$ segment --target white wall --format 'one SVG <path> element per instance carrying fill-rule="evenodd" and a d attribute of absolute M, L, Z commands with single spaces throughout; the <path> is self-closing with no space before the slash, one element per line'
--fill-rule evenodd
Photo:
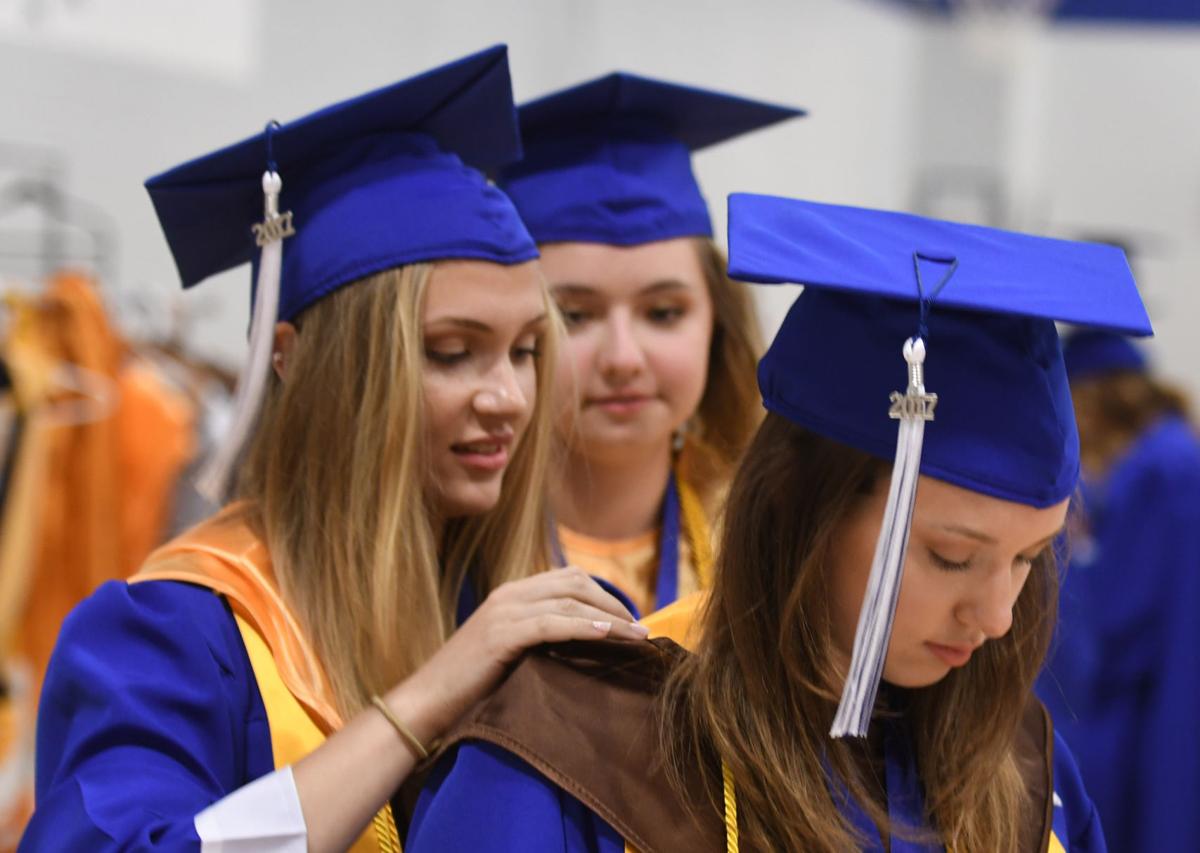
<path fill-rule="evenodd" d="M 1200 28 L 1183 33 L 1160 29 L 1127 31 L 1081 28 L 1055 32 L 1048 115 L 1042 133 L 1048 202 L 1047 218 L 1060 231 L 1129 232 L 1140 246 L 1133 262 L 1157 334 L 1150 351 L 1165 372 L 1186 385 L 1200 402 Z"/>
<path fill-rule="evenodd" d="M 139 328 L 163 327 L 178 281 L 141 183 L 150 174 L 259 130 L 268 118 L 285 119 L 497 42 L 509 43 L 517 97 L 522 100 L 618 68 L 805 106 L 812 116 L 697 155 L 696 166 L 722 232 L 724 194 L 742 189 L 880 207 L 912 207 L 920 172 L 964 165 L 998 172 L 1012 187 L 1008 225 L 1065 234 L 1087 230 L 1132 231 L 1149 237 L 1140 267 L 1161 339 L 1157 351 L 1165 368 L 1200 393 L 1200 338 L 1189 327 L 1199 316 L 1200 157 L 1200 31 L 1073 29 L 1037 34 L 999 66 L 987 64 L 959 33 L 875 0 L 451 0 L 439 3 L 291 0 L 87 0 L 0 0 L 0 141 L 53 146 L 68 158 L 72 193 L 102 205 L 121 227 L 117 276 L 105 285 L 116 310 Z M 220 276 L 186 296 L 191 347 L 228 364 L 237 364 L 244 345 L 248 272 Z M 763 294 L 764 324 L 773 332 L 791 293 L 782 289 Z M 129 312 L 130 293 L 149 295 L 151 314 Z M 981 218 L 968 204 L 959 213 Z"/>
<path fill-rule="evenodd" d="M 934 22 L 923 28 L 916 119 L 912 127 L 915 170 L 973 169 L 992 172 L 1003 179 L 1004 200 L 997 225 L 1070 238 L 1128 237 L 1134 245 L 1133 267 L 1157 333 L 1148 350 L 1166 374 L 1200 396 L 1200 339 L 1194 328 L 1200 320 L 1200 29 L 1082 25 L 1029 28 L 1008 34 L 967 32 Z M 987 212 L 951 198 L 937 215 L 981 216 Z"/>

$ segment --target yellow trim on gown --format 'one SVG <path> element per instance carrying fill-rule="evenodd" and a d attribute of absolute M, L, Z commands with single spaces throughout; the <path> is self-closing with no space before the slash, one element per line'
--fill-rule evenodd
<path fill-rule="evenodd" d="M 277 769 L 294 764 L 323 744 L 326 738 L 305 710 L 285 686 L 270 650 L 260 634 L 243 617 L 235 616 L 257 683 L 268 718 L 274 762 Z M 375 816 L 372 827 L 361 836 L 349 849 L 350 853 L 400 853 L 401 847 L 390 806 L 386 804 Z"/>

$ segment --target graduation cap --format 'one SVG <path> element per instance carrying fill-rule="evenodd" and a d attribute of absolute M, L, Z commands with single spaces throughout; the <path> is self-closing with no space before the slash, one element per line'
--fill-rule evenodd
<path fill-rule="evenodd" d="M 804 284 L 758 370 L 765 408 L 820 434 L 893 463 L 888 500 L 857 629 L 851 663 L 832 733 L 835 737 L 866 734 L 886 654 L 907 546 L 918 473 L 978 492 L 1037 507 L 1053 506 L 1073 494 L 1079 474 L 1078 437 L 1055 320 L 1126 334 L 1153 334 L 1123 251 L 1110 246 L 1045 238 L 897 213 L 738 193 L 729 198 L 729 275 L 744 282 Z"/>
<path fill-rule="evenodd" d="M 1148 368 L 1145 354 L 1125 336 L 1101 330 L 1085 329 L 1072 332 L 1065 337 L 1063 347 L 1064 362 L 1069 380 L 1074 381 L 1120 372 L 1143 373 Z"/>
<path fill-rule="evenodd" d="M 708 210 L 691 168 L 692 152 L 805 113 L 805 111 L 623 73 L 614 73 L 524 104 L 519 111 L 525 158 L 501 172 L 499 182 L 513 200 L 537 243 L 572 241 L 633 245 L 677 237 L 713 235 Z"/>
<path fill-rule="evenodd" d="M 263 132 L 149 179 L 146 184 L 185 288 L 220 272 L 251 261 L 257 270 L 250 338 L 251 359 L 239 383 L 233 428 L 199 482 L 209 496 L 221 495 L 255 419 L 267 376 L 275 321 L 293 319 L 309 306 L 340 287 L 385 270 L 412 263 L 450 259 L 477 259 L 512 265 L 537 257 L 537 249 L 507 197 L 488 183 L 480 170 L 494 170 L 520 157 L 520 145 L 505 46 L 496 46 L 414 77 L 331 106 L 284 125 L 272 122 Z"/>

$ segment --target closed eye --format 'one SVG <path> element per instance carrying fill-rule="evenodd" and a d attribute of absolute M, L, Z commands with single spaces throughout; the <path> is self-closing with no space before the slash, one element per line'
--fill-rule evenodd
<path fill-rule="evenodd" d="M 928 549 L 929 556 L 935 565 L 939 568 L 945 571 L 965 571 L 971 568 L 972 563 L 970 558 L 962 561 L 955 561 L 947 559 L 931 549 Z"/>
<path fill-rule="evenodd" d="M 426 350 L 426 358 L 435 363 L 448 366 L 451 366 L 459 363 L 466 359 L 470 354 L 468 350 L 450 351 L 446 351 Z"/>

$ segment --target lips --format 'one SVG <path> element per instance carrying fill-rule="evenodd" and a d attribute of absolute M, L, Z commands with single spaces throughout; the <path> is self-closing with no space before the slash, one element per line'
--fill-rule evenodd
<path fill-rule="evenodd" d="M 930 642 L 924 644 L 931 652 L 935 656 L 951 667 L 961 667 L 967 663 L 977 647 L 968 645 L 947 645 Z"/>
<path fill-rule="evenodd" d="M 503 447 L 499 442 L 477 442 L 456 444 L 451 447 L 457 453 L 491 455 L 499 452 Z"/>
<path fill-rule="evenodd" d="M 586 406 L 598 408 L 610 414 L 621 415 L 627 415 L 636 413 L 653 400 L 653 396 L 638 394 L 622 394 L 588 398 L 585 402 Z"/>
<path fill-rule="evenodd" d="M 462 464 L 471 469 L 488 472 L 500 470 L 506 467 L 509 459 L 509 448 L 513 439 L 512 434 L 501 434 L 476 439 L 451 445 L 451 450 Z"/>

